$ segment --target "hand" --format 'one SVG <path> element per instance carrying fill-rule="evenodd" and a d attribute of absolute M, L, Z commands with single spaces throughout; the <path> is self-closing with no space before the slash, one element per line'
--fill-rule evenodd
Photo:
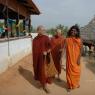
<path fill-rule="evenodd" d="M 43 55 L 47 55 L 47 52 L 43 52 Z"/>
<path fill-rule="evenodd" d="M 80 59 L 78 59 L 77 64 L 80 65 Z"/>
<path fill-rule="evenodd" d="M 51 49 L 50 49 L 46 52 L 50 53 L 51 51 Z"/>
<path fill-rule="evenodd" d="M 64 50 L 62 49 L 58 50 L 61 52 Z"/>

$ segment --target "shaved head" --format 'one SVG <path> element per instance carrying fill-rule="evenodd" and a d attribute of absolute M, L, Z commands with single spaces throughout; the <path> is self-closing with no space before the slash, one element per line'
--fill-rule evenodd
<path fill-rule="evenodd" d="M 57 29 L 56 32 L 57 35 L 60 36 L 62 35 L 62 33 L 61 29 Z"/>
<path fill-rule="evenodd" d="M 39 25 L 37 28 L 37 32 L 40 34 L 46 33 L 45 32 L 45 27 L 43 25 Z"/>

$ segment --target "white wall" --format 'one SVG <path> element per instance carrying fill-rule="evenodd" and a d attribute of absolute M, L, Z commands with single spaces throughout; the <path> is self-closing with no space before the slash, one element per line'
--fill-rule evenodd
<path fill-rule="evenodd" d="M 37 33 L 31 33 L 33 39 L 39 34 Z"/>
<path fill-rule="evenodd" d="M 23 38 L 25 39 L 21 39 L 10 41 L 9 42 L 9 50 L 8 50 L 8 42 L 4 42 L 0 43 L 0 73 L 1 73 L 8 69 L 8 67 L 10 67 L 14 65 L 15 64 L 24 57 L 31 53 L 32 51 L 32 42 L 31 38 Z M 8 51 L 9 51 L 9 53 L 8 55 Z"/>

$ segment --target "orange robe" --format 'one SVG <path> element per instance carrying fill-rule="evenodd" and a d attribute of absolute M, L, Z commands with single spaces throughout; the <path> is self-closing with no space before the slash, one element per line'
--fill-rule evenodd
<path fill-rule="evenodd" d="M 81 48 L 81 44 L 82 46 L 80 38 L 67 38 L 66 41 L 66 76 L 67 80 L 68 88 L 72 89 L 78 87 L 79 85 L 80 77 L 80 73 L 81 69 L 80 71 L 80 65 L 77 64 L 79 56 L 80 56 Z"/>
<path fill-rule="evenodd" d="M 64 39 L 61 35 L 59 38 L 56 34 L 51 40 L 52 51 L 51 51 L 54 63 L 56 68 L 58 72 L 59 75 L 61 72 L 61 62 L 60 64 L 61 58 L 61 53 L 63 52 L 60 52 L 60 49 L 62 49 L 64 44 Z"/>
<path fill-rule="evenodd" d="M 49 38 L 45 35 L 41 35 L 37 34 L 39 35 L 35 38 L 34 37 L 33 44 L 33 61 L 34 75 L 35 80 L 41 81 L 39 82 L 44 85 L 46 82 L 47 84 L 47 79 L 48 79 L 45 73 L 45 65 L 43 52 L 49 50 L 51 46 L 50 47 L 50 42 Z"/>

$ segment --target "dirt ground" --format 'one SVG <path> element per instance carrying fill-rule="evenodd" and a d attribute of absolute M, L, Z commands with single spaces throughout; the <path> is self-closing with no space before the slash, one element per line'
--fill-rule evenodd
<path fill-rule="evenodd" d="M 39 89 L 34 79 L 33 78 L 33 73 L 32 60 L 32 56 L 30 55 L 26 57 L 20 61 L 14 66 L 10 68 L 5 72 L 1 75 L 0 76 L 0 95 L 46 95 L 46 93 L 42 90 L 44 89 Z M 81 75 L 80 88 L 73 90 L 69 92 L 67 91 L 66 86 L 66 78 L 65 73 L 66 73 L 64 69 L 62 67 L 62 71 L 61 76 L 62 82 L 59 82 L 55 80 L 53 83 L 54 84 L 48 85 L 48 87 L 50 90 L 50 95 L 95 95 L 95 58 L 93 57 L 83 57 L 81 60 L 82 65 L 81 68 Z M 63 62 L 63 65 L 65 65 L 65 62 Z"/>

